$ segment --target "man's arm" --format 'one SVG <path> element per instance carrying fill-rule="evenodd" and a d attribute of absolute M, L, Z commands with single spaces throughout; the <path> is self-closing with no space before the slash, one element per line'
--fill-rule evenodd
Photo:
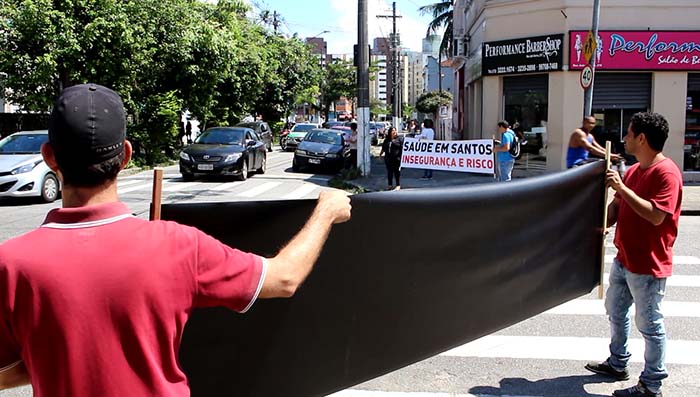
<path fill-rule="evenodd" d="M 302 229 L 276 256 L 268 260 L 268 264 L 264 282 L 259 297 L 264 298 L 287 297 L 292 296 L 305 279 L 312 269 L 320 254 L 329 234 L 333 224 L 345 222 L 350 219 L 351 213 L 350 199 L 342 191 L 325 191 L 320 194 L 318 203 L 310 218 Z"/>
<path fill-rule="evenodd" d="M 22 386 L 30 384 L 30 378 L 26 368 L 22 360 L 14 365 L 8 367 L 4 369 L 0 369 L 0 390 L 3 390 Z"/>
<path fill-rule="evenodd" d="M 621 178 L 618 172 L 608 168 L 606 175 L 607 186 L 612 187 L 629 206 L 641 217 L 656 226 L 660 225 L 664 220 L 667 214 L 667 213 L 656 208 L 651 202 L 640 197 L 623 183 Z"/>
<path fill-rule="evenodd" d="M 506 152 L 510 150 L 510 141 L 508 140 L 507 139 L 506 143 L 502 143 L 502 141 L 495 140 L 494 143 L 494 147 L 493 151 L 496 152 Z M 505 134 L 503 134 L 502 140 L 506 140 L 505 138 Z"/>

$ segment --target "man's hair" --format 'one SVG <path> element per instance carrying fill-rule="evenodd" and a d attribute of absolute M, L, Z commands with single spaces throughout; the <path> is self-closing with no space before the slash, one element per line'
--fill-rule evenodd
<path fill-rule="evenodd" d="M 635 137 L 644 132 L 647 141 L 650 147 L 657 152 L 661 152 L 668 137 L 669 129 L 668 122 L 661 114 L 648 112 L 640 112 L 633 115 L 630 122 L 631 129 Z"/>
<path fill-rule="evenodd" d="M 56 160 L 63 177 L 63 183 L 68 186 L 89 188 L 99 186 L 107 182 L 116 179 L 121 169 L 121 165 L 125 157 L 125 151 L 122 152 L 111 158 L 98 163 L 86 166 L 82 165 L 76 166 L 73 161 L 68 160 L 59 152 L 56 153 Z"/>
<path fill-rule="evenodd" d="M 596 121 L 596 118 L 594 116 L 590 115 L 586 116 L 585 116 L 582 121 L 586 121 L 590 119 L 594 122 Z"/>
<path fill-rule="evenodd" d="M 423 122 L 425 128 L 433 128 L 433 120 L 431 119 L 425 119 Z"/>
<path fill-rule="evenodd" d="M 358 124 L 356 122 L 352 122 L 350 123 L 350 127 L 352 130 L 356 130 L 358 128 Z"/>
<path fill-rule="evenodd" d="M 511 126 L 509 124 L 507 120 L 502 120 L 497 123 L 498 127 L 501 127 L 507 129 Z"/>

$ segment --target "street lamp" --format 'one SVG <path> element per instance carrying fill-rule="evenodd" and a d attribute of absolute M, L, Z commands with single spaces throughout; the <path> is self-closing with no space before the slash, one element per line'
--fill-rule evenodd
<path fill-rule="evenodd" d="M 329 30 L 325 30 L 321 32 L 314 36 L 308 38 L 306 39 L 311 39 L 316 38 L 326 33 L 330 33 L 330 31 Z"/>

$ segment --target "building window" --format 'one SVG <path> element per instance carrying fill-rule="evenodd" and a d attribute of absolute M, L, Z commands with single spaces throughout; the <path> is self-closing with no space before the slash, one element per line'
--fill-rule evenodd
<path fill-rule="evenodd" d="M 517 132 L 523 132 L 525 142 L 521 151 L 531 167 L 533 161 L 546 161 L 548 107 L 548 75 L 534 75 L 530 76 L 515 76 L 503 77 L 505 111 L 504 118 L 512 125 L 518 122 L 519 128 Z"/>
<path fill-rule="evenodd" d="M 700 73 L 690 73 L 688 76 L 688 88 L 686 100 L 686 123 L 684 143 L 684 161 L 683 166 L 685 171 L 700 171 Z"/>

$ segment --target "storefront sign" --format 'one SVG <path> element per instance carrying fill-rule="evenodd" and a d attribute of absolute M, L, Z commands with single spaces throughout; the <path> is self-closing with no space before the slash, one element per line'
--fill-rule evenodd
<path fill-rule="evenodd" d="M 483 43 L 483 75 L 514 74 L 523 73 L 544 72 L 562 70 L 564 38 L 563 33 L 554 35 L 542 36 Z"/>
<path fill-rule="evenodd" d="M 424 140 L 405 138 L 403 148 L 401 163 L 402 168 L 412 168 L 492 174 L 494 173 L 493 140 L 447 141 Z"/>
<path fill-rule="evenodd" d="M 596 62 L 596 69 L 613 70 L 700 70 L 700 31 L 598 31 L 596 50 L 591 63 Z M 570 69 L 582 69 L 587 63 L 585 58 L 583 42 L 588 32 L 584 31 L 571 31 L 569 35 L 570 53 Z"/>

